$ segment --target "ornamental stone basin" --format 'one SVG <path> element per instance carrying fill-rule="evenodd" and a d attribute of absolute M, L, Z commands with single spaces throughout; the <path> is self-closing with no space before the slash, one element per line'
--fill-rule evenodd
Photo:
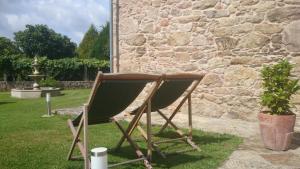
<path fill-rule="evenodd" d="M 61 94 L 61 90 L 60 88 L 46 87 L 41 87 L 38 89 L 28 88 L 20 89 L 16 88 L 11 90 L 11 95 L 12 97 L 25 99 L 45 97 L 46 93 L 50 93 L 52 97 L 53 96 L 58 96 L 63 94 Z"/>

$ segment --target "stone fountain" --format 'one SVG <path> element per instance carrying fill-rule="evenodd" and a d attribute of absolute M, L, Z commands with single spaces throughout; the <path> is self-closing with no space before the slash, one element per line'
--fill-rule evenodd
<path fill-rule="evenodd" d="M 43 97 L 47 94 L 45 93 L 50 93 L 52 97 L 53 96 L 56 96 L 61 95 L 60 88 L 46 87 L 40 87 L 39 84 L 40 80 L 46 75 L 41 75 L 39 71 L 39 69 L 40 65 L 39 65 L 37 57 L 35 57 L 32 65 L 33 69 L 33 74 L 31 75 L 27 75 L 30 77 L 34 80 L 33 86 L 32 88 L 28 88 L 18 89 L 20 88 L 12 89 L 11 91 L 11 95 L 12 97 L 21 98 L 38 98 Z"/>
<path fill-rule="evenodd" d="M 46 75 L 40 75 L 39 68 L 40 65 L 39 65 L 37 57 L 36 58 L 35 56 L 34 61 L 32 65 L 34 70 L 32 75 L 27 75 L 30 77 L 34 80 L 33 86 L 33 90 L 39 90 L 40 88 L 39 83 L 38 85 L 39 81 Z"/>

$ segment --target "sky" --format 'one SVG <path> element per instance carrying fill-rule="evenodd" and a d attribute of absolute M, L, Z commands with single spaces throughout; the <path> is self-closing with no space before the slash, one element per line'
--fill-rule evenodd
<path fill-rule="evenodd" d="M 45 24 L 56 32 L 67 36 L 75 43 L 79 44 L 82 39 L 84 34 L 88 29 L 91 24 L 93 24 L 98 28 L 109 20 L 109 4 L 110 0 L 0 0 L 0 35 L 12 39 L 14 37 L 13 33 L 25 29 L 25 25 L 28 24 L 34 25 L 35 24 Z"/>

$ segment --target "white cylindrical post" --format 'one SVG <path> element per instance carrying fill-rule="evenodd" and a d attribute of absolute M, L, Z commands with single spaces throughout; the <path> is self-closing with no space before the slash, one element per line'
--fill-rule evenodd
<path fill-rule="evenodd" d="M 47 107 L 48 116 L 51 116 L 51 93 L 46 93 L 46 97 Z"/>
<path fill-rule="evenodd" d="M 107 148 L 103 147 L 98 147 L 100 148 L 95 148 L 91 150 L 91 169 L 106 169 L 108 168 L 107 153 Z"/>

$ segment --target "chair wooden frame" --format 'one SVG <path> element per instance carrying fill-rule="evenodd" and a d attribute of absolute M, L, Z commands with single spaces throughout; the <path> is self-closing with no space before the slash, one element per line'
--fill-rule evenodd
<path fill-rule="evenodd" d="M 183 140 L 192 147 L 192 148 L 198 150 L 196 151 L 201 151 L 201 150 L 192 140 L 192 132 L 193 128 L 192 123 L 192 99 L 191 95 L 192 93 L 196 88 L 200 82 L 201 80 L 197 81 L 193 83 L 188 91 L 188 93 L 182 99 L 178 105 L 174 110 L 168 118 L 161 110 L 157 110 L 158 114 L 164 119 L 166 120 L 166 121 L 158 133 L 158 134 L 163 132 L 168 126 L 171 126 L 176 132 L 180 137 L 181 138 L 175 139 L 171 139 L 162 141 L 154 142 L 157 144 L 168 142 L 176 140 Z M 184 132 L 177 127 L 172 121 L 172 120 L 186 101 L 188 102 L 188 136 L 185 136 Z"/>
<path fill-rule="evenodd" d="M 164 159 L 167 155 L 160 151 L 158 144 L 169 142 L 177 140 L 182 140 L 186 142 L 188 144 L 194 149 L 198 151 L 202 151 L 201 150 L 192 140 L 192 99 L 191 95 L 193 91 L 194 91 L 201 81 L 205 75 L 203 74 L 190 74 L 184 73 L 182 74 L 163 75 L 163 81 L 171 80 L 184 79 L 193 79 L 193 83 L 188 88 L 185 95 L 181 100 L 178 105 L 173 111 L 170 116 L 171 117 L 167 117 L 161 110 L 157 110 L 158 114 L 164 119 L 166 120 L 165 124 L 163 125 L 158 133 L 158 134 L 163 132 L 166 127 L 170 125 L 171 127 L 175 129 L 176 132 L 179 136 L 179 138 L 174 139 L 162 140 L 164 141 L 151 142 L 151 145 Z M 185 135 L 184 132 L 179 129 L 172 121 L 172 120 L 179 111 L 183 105 L 187 100 L 188 104 L 188 125 L 189 127 L 188 136 Z M 148 139 L 145 133 L 146 133 L 139 124 L 140 123 L 138 123 L 131 127 L 132 128 L 128 133 L 130 136 L 136 127 L 147 142 Z M 125 139 L 125 138 L 122 137 L 117 146 L 117 148 L 120 148 Z M 175 153 L 179 153 L 183 151 L 178 151 Z M 161 85 L 164 83 L 162 81 Z M 156 91 L 159 92 L 159 89 Z M 141 118 L 142 114 L 141 116 L 138 118 Z"/>
<path fill-rule="evenodd" d="M 76 145 L 77 145 L 84 160 L 84 169 L 90 169 L 90 162 L 88 154 L 89 154 L 88 149 L 88 119 L 89 105 L 93 102 L 96 90 L 99 85 L 101 85 L 101 82 L 105 80 L 145 80 L 153 82 L 150 89 L 141 106 L 142 107 L 135 116 L 129 124 L 127 131 L 123 128 L 115 117 L 110 118 L 118 127 L 122 133 L 124 138 L 128 141 L 130 145 L 134 148 L 138 158 L 133 160 L 130 160 L 116 164 L 109 165 L 109 167 L 112 167 L 133 162 L 142 161 L 144 162 L 145 167 L 149 169 L 152 168 L 151 163 L 152 150 L 151 141 L 151 115 L 150 117 L 151 109 L 151 98 L 155 92 L 158 88 L 161 81 L 162 77 L 157 75 L 141 74 L 102 74 L 100 71 L 97 76 L 90 96 L 87 104 L 84 103 L 83 114 L 80 120 L 79 124 L 76 129 L 71 119 L 66 120 L 69 126 L 73 136 L 73 140 L 67 157 L 67 160 L 77 159 L 79 157 L 72 157 Z M 147 134 L 148 138 L 147 145 L 147 156 L 144 155 L 136 143 L 132 140 L 128 131 L 130 131 L 131 127 L 135 125 L 141 119 L 139 118 L 144 112 L 146 106 L 147 108 Z M 79 137 L 82 130 L 83 127 L 83 144 Z"/>

